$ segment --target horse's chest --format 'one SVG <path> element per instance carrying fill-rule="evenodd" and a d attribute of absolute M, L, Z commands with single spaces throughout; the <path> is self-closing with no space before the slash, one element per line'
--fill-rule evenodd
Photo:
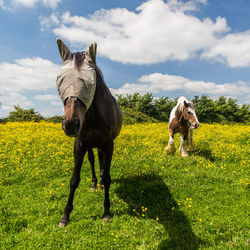
<path fill-rule="evenodd" d="M 110 138 L 110 134 L 108 130 L 104 129 L 103 130 L 97 129 L 93 129 L 89 130 L 86 130 L 81 133 L 81 139 L 83 143 L 84 146 L 94 148 L 100 148 L 107 144 L 109 142 Z"/>
<path fill-rule="evenodd" d="M 170 124 L 169 128 L 173 130 L 174 133 L 179 133 L 183 134 L 187 133 L 188 129 L 188 128 L 187 124 L 183 122 L 179 122 L 179 120 L 175 117 L 170 123 Z"/>

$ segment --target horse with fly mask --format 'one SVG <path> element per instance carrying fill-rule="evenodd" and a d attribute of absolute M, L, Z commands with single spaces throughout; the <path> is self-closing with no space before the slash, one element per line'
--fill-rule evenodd
<path fill-rule="evenodd" d="M 67 203 L 64 210 L 64 214 L 59 223 L 59 227 L 68 225 L 70 213 L 73 209 L 73 200 L 75 191 L 79 184 L 80 180 L 80 173 L 84 157 L 87 151 L 92 170 L 92 178 L 94 187 L 96 187 L 97 179 L 95 175 L 94 164 L 94 157 L 92 148 L 97 148 L 101 175 L 101 180 L 105 190 L 104 209 L 103 218 L 108 221 L 111 217 L 110 209 L 109 190 L 111 182 L 110 168 L 113 152 L 113 140 L 119 135 L 122 124 L 122 113 L 120 108 L 115 99 L 111 94 L 104 81 L 101 71 L 96 65 L 96 43 L 90 45 L 86 53 L 84 52 L 71 53 L 69 48 L 64 44 L 62 40 L 57 39 L 57 44 L 63 63 L 61 70 L 58 75 L 56 83 L 59 94 L 64 104 L 64 116 L 62 124 L 65 135 L 75 137 L 74 148 L 74 168 L 73 175 L 70 181 L 70 191 Z"/>
<path fill-rule="evenodd" d="M 169 124 L 169 135 L 170 139 L 169 140 L 168 145 L 165 149 L 166 152 L 171 154 L 175 153 L 176 150 L 174 144 L 174 136 L 176 133 L 180 133 L 180 136 L 181 140 L 179 149 L 180 155 L 184 157 L 188 156 L 187 147 L 188 147 L 193 150 L 193 129 L 195 129 L 199 127 L 199 123 L 198 119 L 196 115 L 194 104 L 182 96 L 178 100 L 177 104 L 172 110 L 170 115 Z"/>

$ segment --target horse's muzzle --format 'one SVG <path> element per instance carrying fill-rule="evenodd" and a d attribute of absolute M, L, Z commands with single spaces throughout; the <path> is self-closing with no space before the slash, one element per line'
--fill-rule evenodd
<path fill-rule="evenodd" d="M 80 122 L 78 118 L 74 118 L 76 119 L 68 120 L 64 119 L 62 122 L 62 127 L 66 135 L 71 137 L 75 137 L 79 136 L 80 130 Z"/>
<path fill-rule="evenodd" d="M 191 123 L 191 126 L 189 126 L 193 129 L 195 129 L 199 127 L 200 123 L 198 122 L 194 123 Z"/>
<path fill-rule="evenodd" d="M 196 122 L 194 126 L 194 129 L 198 128 L 200 124 L 199 122 Z"/>

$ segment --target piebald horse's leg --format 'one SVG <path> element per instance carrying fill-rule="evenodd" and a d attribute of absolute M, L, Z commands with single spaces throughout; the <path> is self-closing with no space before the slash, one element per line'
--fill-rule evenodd
<path fill-rule="evenodd" d="M 106 145 L 102 150 L 103 156 L 103 173 L 102 180 L 104 185 L 105 193 L 104 206 L 104 210 L 103 219 L 107 221 L 109 221 L 112 216 L 111 217 L 110 209 L 109 190 L 111 182 L 110 169 L 111 162 L 113 153 L 113 141 L 112 141 Z"/>
<path fill-rule="evenodd" d="M 70 192 L 66 206 L 64 212 L 64 214 L 59 223 L 59 227 L 63 227 L 67 225 L 69 221 L 69 216 L 73 209 L 73 200 L 75 191 L 79 184 L 80 180 L 80 174 L 81 168 L 83 161 L 84 156 L 86 153 L 86 148 L 84 148 L 81 142 L 78 138 L 76 138 L 74 144 L 74 158 L 75 164 L 74 168 L 73 175 L 70 181 Z"/>
<path fill-rule="evenodd" d="M 169 138 L 168 145 L 165 149 L 165 151 L 171 154 L 174 154 L 176 150 L 174 144 L 174 133 L 173 129 L 170 128 L 169 131 Z"/>
<path fill-rule="evenodd" d="M 181 156 L 186 157 L 188 156 L 187 149 L 187 145 L 188 133 L 185 133 L 184 135 L 180 133 L 180 138 L 181 140 L 179 150 Z"/>
<path fill-rule="evenodd" d="M 88 149 L 88 159 L 90 163 L 91 167 L 92 175 L 92 189 L 95 189 L 97 185 L 97 178 L 95 173 L 94 158 L 93 150 L 92 149 Z"/>
<path fill-rule="evenodd" d="M 193 129 L 191 128 L 189 128 L 188 137 L 188 143 L 187 147 L 188 145 L 188 150 L 193 150 L 194 149 L 193 140 Z"/>

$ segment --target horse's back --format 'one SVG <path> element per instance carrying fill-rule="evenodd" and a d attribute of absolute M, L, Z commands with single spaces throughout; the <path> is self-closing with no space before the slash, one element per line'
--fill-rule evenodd
<path fill-rule="evenodd" d="M 169 128 L 171 124 L 171 123 L 175 117 L 176 115 L 175 116 L 176 110 L 178 105 L 176 105 L 172 110 L 170 114 L 169 123 Z"/>

